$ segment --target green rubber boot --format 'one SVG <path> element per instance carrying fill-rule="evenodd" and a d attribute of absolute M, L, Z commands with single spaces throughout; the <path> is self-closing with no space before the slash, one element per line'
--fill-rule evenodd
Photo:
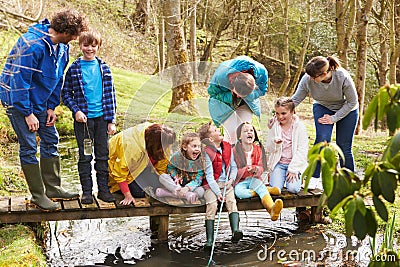
<path fill-rule="evenodd" d="M 210 250 L 212 247 L 214 239 L 214 224 L 215 220 L 205 220 L 206 232 L 206 243 L 204 247 L 205 250 Z"/>
<path fill-rule="evenodd" d="M 40 172 L 39 164 L 29 164 L 21 166 L 23 171 L 32 197 L 30 201 L 31 203 L 36 205 L 39 208 L 46 211 L 53 211 L 61 209 L 61 207 L 59 203 L 51 201 L 46 195 L 44 189 L 42 178 Z"/>
<path fill-rule="evenodd" d="M 240 221 L 238 212 L 232 212 L 229 216 L 230 225 L 232 232 L 232 237 L 231 241 L 234 243 L 236 243 L 241 239 L 243 238 L 243 233 L 240 229 L 239 231 L 239 221 Z"/>
<path fill-rule="evenodd" d="M 71 200 L 80 198 L 78 193 L 70 193 L 61 187 L 60 166 L 60 161 L 59 157 L 54 157 L 52 158 L 40 158 L 40 166 L 42 178 L 46 189 L 46 193 L 47 197 L 53 200 Z"/>

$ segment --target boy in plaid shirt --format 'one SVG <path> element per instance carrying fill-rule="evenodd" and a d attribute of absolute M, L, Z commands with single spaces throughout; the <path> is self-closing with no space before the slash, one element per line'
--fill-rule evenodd
<path fill-rule="evenodd" d="M 74 120 L 74 130 L 78 146 L 79 152 L 78 170 L 83 193 L 81 200 L 83 204 L 89 204 L 93 203 L 92 189 L 93 185 L 91 174 L 92 172 L 91 162 L 93 158 L 92 154 L 84 153 L 84 139 L 90 138 L 94 143 L 95 167 L 98 187 L 98 198 L 106 202 L 114 202 L 115 198 L 110 192 L 108 186 L 108 134 L 113 135 L 116 131 L 116 98 L 114 85 L 110 69 L 107 64 L 97 57 L 96 54 L 101 45 L 101 35 L 95 29 L 91 29 L 79 37 L 79 45 L 83 55 L 74 62 L 72 64 L 66 74 L 64 85 L 62 91 L 62 98 L 64 103 L 72 112 Z"/>

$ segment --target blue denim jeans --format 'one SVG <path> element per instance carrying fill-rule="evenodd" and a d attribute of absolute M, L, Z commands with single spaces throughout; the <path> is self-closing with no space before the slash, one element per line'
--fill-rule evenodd
<path fill-rule="evenodd" d="M 279 162 L 271 172 L 270 175 L 270 186 L 275 187 L 282 189 L 286 183 L 286 187 L 289 193 L 297 193 L 300 191 L 301 187 L 301 182 L 302 182 L 300 174 L 299 174 L 297 179 L 291 182 L 286 182 L 286 175 L 288 170 L 288 164 L 280 164 Z"/>
<path fill-rule="evenodd" d="M 38 134 L 40 138 L 40 158 L 51 158 L 59 156 L 58 151 L 59 136 L 55 126 L 46 126 L 47 116 L 47 111 L 35 115 L 39 121 L 39 128 L 37 132 L 30 132 L 25 120 L 25 116 L 14 108 L 7 108 L 7 114 L 13 128 L 18 138 L 19 148 L 19 156 L 21 165 L 34 164 L 38 164 L 38 160 L 36 156 L 37 150 L 36 135 Z"/>
<path fill-rule="evenodd" d="M 354 135 L 358 120 L 358 109 L 353 111 L 352 111 L 346 116 L 342 119 L 336 122 L 336 144 L 340 147 L 343 152 L 345 159 L 344 163 L 340 158 L 340 165 L 349 169 L 354 172 L 354 161 L 352 149 L 352 146 Z M 325 141 L 330 142 L 332 134 L 333 128 L 333 124 L 321 124 L 317 121 L 321 116 L 322 118 L 325 114 L 332 115 L 336 113 L 319 104 L 313 104 L 313 109 L 314 121 L 316 129 L 316 137 L 315 144 Z M 320 164 L 318 164 L 313 176 L 314 177 L 320 177 Z"/>
<path fill-rule="evenodd" d="M 261 199 L 265 196 L 263 195 L 269 194 L 267 187 L 266 187 L 262 181 L 256 178 L 246 178 L 245 180 L 238 183 L 234 188 L 235 194 L 238 198 L 243 199 L 250 198 L 252 197 L 250 189 L 254 191 L 258 194 Z"/>
<path fill-rule="evenodd" d="M 87 118 L 87 128 L 85 123 L 74 121 L 74 130 L 79 152 L 78 170 L 83 193 L 90 194 L 92 191 L 93 184 L 92 179 L 92 167 L 91 162 L 93 158 L 93 155 L 84 155 L 84 147 L 83 140 L 90 137 L 94 145 L 94 155 L 95 161 L 94 168 L 96 171 L 97 183 L 100 191 L 105 191 L 108 187 L 108 156 L 109 152 L 108 145 L 108 136 L 107 132 L 108 128 L 108 122 L 104 120 L 102 116 L 95 118 Z"/>

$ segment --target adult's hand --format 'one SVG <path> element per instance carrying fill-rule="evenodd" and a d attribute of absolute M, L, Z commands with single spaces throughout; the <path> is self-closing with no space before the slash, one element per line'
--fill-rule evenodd
<path fill-rule="evenodd" d="M 55 113 L 54 114 L 54 110 L 50 109 L 47 109 L 47 115 L 46 126 L 54 126 L 57 119 L 57 117 Z"/>
<path fill-rule="evenodd" d="M 39 128 L 39 122 L 36 116 L 32 113 L 30 115 L 25 117 L 25 120 L 27 124 L 29 131 L 34 132 L 36 132 Z"/>
<path fill-rule="evenodd" d="M 318 119 L 318 122 L 322 124 L 333 124 L 331 116 L 327 114 L 324 115 L 324 116 Z"/>

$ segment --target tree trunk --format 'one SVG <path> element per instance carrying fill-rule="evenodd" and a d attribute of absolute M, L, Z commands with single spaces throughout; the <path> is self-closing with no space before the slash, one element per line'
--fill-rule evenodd
<path fill-rule="evenodd" d="M 278 95 L 281 96 L 285 94 L 291 78 L 290 69 L 290 65 L 291 65 L 290 61 L 289 52 L 289 37 L 288 16 L 288 10 L 289 0 L 285 0 L 283 3 L 283 17 L 284 21 L 283 44 L 283 60 L 285 63 L 285 77 L 279 90 L 279 91 Z"/>
<path fill-rule="evenodd" d="M 192 0 L 192 3 L 190 17 L 190 56 L 193 75 L 193 80 L 196 81 L 198 80 L 197 64 L 195 64 L 196 60 L 197 49 L 196 42 L 197 38 L 196 37 L 196 20 L 197 0 Z"/>
<path fill-rule="evenodd" d="M 297 86 L 300 79 L 301 74 L 303 70 L 303 67 L 306 54 L 309 43 L 311 32 L 311 9 L 312 1 L 308 0 L 307 9 L 307 17 L 306 26 L 303 44 L 301 52 L 299 58 L 298 66 L 299 66 L 292 81 L 291 87 L 290 88 L 288 92 L 288 95 L 292 95 L 296 89 Z"/>
<path fill-rule="evenodd" d="M 390 42 L 389 41 L 390 46 L 389 51 L 390 57 L 389 80 L 390 84 L 395 84 L 397 83 L 396 79 L 396 75 L 397 63 L 399 58 L 400 48 L 396 46 L 396 20 L 397 22 L 397 27 L 399 27 L 400 23 L 396 19 L 395 0 L 390 0 L 389 3 L 389 12 L 390 16 L 389 23 L 389 30 L 390 30 L 389 34 Z"/>
<path fill-rule="evenodd" d="M 194 114 L 195 110 L 191 100 L 193 99 L 192 84 L 191 75 L 192 77 L 190 66 L 188 63 L 188 56 L 182 25 L 180 6 L 180 0 L 162 0 L 163 12 L 165 19 L 166 38 L 169 52 L 171 52 L 172 57 L 172 61 L 174 65 L 171 69 L 172 81 L 172 97 L 170 107 L 168 112 L 173 112 L 187 114 Z"/>
<path fill-rule="evenodd" d="M 135 28 L 135 30 L 143 34 L 148 30 L 149 11 L 150 9 L 150 0 L 139 0 L 138 2 L 137 0 L 135 12 L 133 18 L 133 24 Z"/>
<path fill-rule="evenodd" d="M 224 3 L 224 8 L 219 15 L 219 19 L 216 22 L 215 30 L 211 40 L 205 48 L 203 54 L 200 59 L 200 63 L 198 69 L 201 74 L 205 69 L 206 67 L 206 61 L 211 60 L 212 62 L 212 50 L 220 38 L 222 33 L 230 26 L 232 22 L 236 17 L 237 15 L 235 11 L 236 7 L 236 0 L 229 0 L 225 5 Z"/>
<path fill-rule="evenodd" d="M 372 5 L 372 0 L 363 0 L 358 2 L 360 6 L 357 7 L 357 12 L 356 16 L 357 26 L 356 40 L 357 44 L 357 52 L 356 57 L 357 63 L 355 84 L 358 95 L 359 104 L 360 106 L 359 119 L 358 124 L 356 130 L 356 134 L 361 134 L 362 129 L 361 125 L 362 119 L 365 94 L 365 80 L 366 74 L 367 52 L 367 41 L 368 19 L 371 11 Z"/>
<path fill-rule="evenodd" d="M 377 69 L 377 76 L 379 87 L 383 86 L 387 83 L 388 59 L 388 51 L 387 38 L 388 34 L 387 27 L 387 14 L 390 13 L 386 11 L 386 6 L 387 0 L 379 0 L 380 8 L 380 13 L 375 13 L 375 15 L 377 22 L 376 24 L 378 29 L 379 35 L 379 46 L 380 58 L 377 63 L 376 69 Z"/>
<path fill-rule="evenodd" d="M 337 43 L 337 49 L 338 56 L 341 61 L 343 67 L 347 69 L 348 62 L 347 53 L 351 39 L 355 22 L 356 12 L 355 5 L 356 7 L 356 0 L 348 0 L 347 2 L 344 0 L 336 0 L 336 21 Z M 347 22 L 347 27 L 346 24 L 346 17 L 348 17 Z"/>
<path fill-rule="evenodd" d="M 163 72 L 165 65 L 165 48 L 164 44 L 165 36 L 165 28 L 163 12 L 162 5 L 162 0 L 160 0 L 159 5 L 158 28 L 157 36 L 158 46 L 158 70 L 161 74 Z"/>

